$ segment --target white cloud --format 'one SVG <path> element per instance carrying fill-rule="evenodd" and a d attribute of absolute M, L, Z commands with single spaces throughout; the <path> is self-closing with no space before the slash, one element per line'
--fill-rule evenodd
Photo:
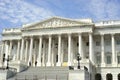
<path fill-rule="evenodd" d="M 98 20 L 102 20 L 115 19 L 119 19 L 120 16 L 118 17 L 120 11 L 120 7 L 117 1 L 116 0 L 112 1 L 114 0 L 109 1 L 111 0 L 90 0 L 90 2 L 88 4 L 88 10 L 89 10 L 91 14 L 93 14 L 94 17 L 95 15 L 95 19 Z"/>
<path fill-rule="evenodd" d="M 6 20 L 7 20 L 13 23 L 26 23 L 42 19 L 43 18 L 50 17 L 48 16 L 52 16 L 55 14 L 50 11 L 41 7 L 38 7 L 32 4 L 28 3 L 23 0 L 0 0 L 0 18 Z"/>

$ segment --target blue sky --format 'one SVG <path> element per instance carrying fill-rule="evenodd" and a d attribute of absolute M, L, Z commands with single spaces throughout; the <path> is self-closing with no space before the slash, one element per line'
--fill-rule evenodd
<path fill-rule="evenodd" d="M 58 16 L 70 18 L 78 18 L 76 19 L 85 18 L 92 18 L 94 22 L 98 21 L 107 20 L 120 20 L 120 0 L 0 0 L 0 33 L 1 33 L 3 28 L 10 28 L 21 27 L 22 24 L 24 24 L 37 21 L 53 16 Z"/>

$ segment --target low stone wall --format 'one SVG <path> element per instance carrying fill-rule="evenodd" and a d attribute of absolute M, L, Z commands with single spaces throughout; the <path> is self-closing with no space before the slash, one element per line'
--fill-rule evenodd
<path fill-rule="evenodd" d="M 6 80 L 11 77 L 15 75 L 16 73 L 16 72 L 9 70 L 0 70 L 0 80 Z"/>

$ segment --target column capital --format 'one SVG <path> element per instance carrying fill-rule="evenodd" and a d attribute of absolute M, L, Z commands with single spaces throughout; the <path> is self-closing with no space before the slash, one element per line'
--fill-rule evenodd
<path fill-rule="evenodd" d="M 104 36 L 106 34 L 100 34 L 100 36 Z"/>
<path fill-rule="evenodd" d="M 58 34 L 58 36 L 61 36 L 63 34 Z"/>
<path fill-rule="evenodd" d="M 26 37 L 24 36 L 21 37 L 22 39 Z"/>
<path fill-rule="evenodd" d="M 14 40 L 9 40 L 11 42 Z"/>
<path fill-rule="evenodd" d="M 82 33 L 78 33 L 78 35 L 82 35 Z"/>
<path fill-rule="evenodd" d="M 69 36 L 70 36 L 73 34 L 71 33 L 66 34 Z"/>
<path fill-rule="evenodd" d="M 30 38 L 33 38 L 33 36 L 30 36 Z"/>
<path fill-rule="evenodd" d="M 115 34 L 116 33 L 112 33 L 111 36 L 114 36 Z"/>
<path fill-rule="evenodd" d="M 93 34 L 93 32 L 88 32 L 88 34 Z"/>
<path fill-rule="evenodd" d="M 51 34 L 49 35 L 48 36 L 48 37 L 52 37 L 52 34 Z"/>

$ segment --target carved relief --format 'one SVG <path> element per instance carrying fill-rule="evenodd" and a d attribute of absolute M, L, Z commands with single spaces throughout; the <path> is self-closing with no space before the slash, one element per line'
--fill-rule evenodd
<path fill-rule="evenodd" d="M 64 27 L 68 26 L 66 27 L 71 26 L 80 25 L 84 25 L 82 23 L 78 21 L 73 21 L 75 20 L 71 21 L 73 20 L 67 20 L 59 18 L 53 18 L 46 20 L 42 22 L 38 23 L 34 25 L 31 25 L 25 28 L 30 29 L 34 29 L 38 28 L 36 29 L 41 28 L 47 28 L 52 27 L 50 28 L 55 27 Z"/>

